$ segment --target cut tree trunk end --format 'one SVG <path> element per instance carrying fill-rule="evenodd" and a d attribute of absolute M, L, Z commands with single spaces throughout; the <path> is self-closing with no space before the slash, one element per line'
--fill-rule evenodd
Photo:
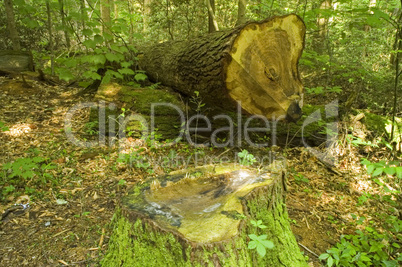
<path fill-rule="evenodd" d="M 282 161 L 274 161 L 268 168 L 261 172 L 235 164 L 211 165 L 173 172 L 168 175 L 136 185 L 123 200 L 120 208 L 112 219 L 113 232 L 109 244 L 109 250 L 102 262 L 102 266 L 268 266 L 307 266 L 290 229 L 289 221 L 284 201 L 284 166 Z M 266 254 L 263 258 L 253 249 L 248 249 L 249 234 L 267 235 L 267 239 L 273 242 L 275 248 L 266 250 Z M 261 220 L 268 228 L 260 229 L 251 225 L 250 220 Z"/>
<path fill-rule="evenodd" d="M 295 122 L 301 115 L 303 89 L 298 70 L 298 62 L 304 46 L 305 26 L 301 18 L 295 14 L 285 16 L 273 17 L 260 22 L 251 22 L 229 31 L 213 33 L 186 41 L 172 41 L 145 47 L 139 61 L 140 67 L 145 70 L 152 81 L 160 82 L 190 97 L 198 91 L 203 101 L 212 106 L 235 110 L 236 102 L 240 102 L 242 109 L 250 114 L 261 115 L 271 120 L 285 119 Z"/>

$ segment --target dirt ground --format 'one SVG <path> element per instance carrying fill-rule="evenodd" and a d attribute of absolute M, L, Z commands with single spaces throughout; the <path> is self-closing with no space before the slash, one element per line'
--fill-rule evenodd
<path fill-rule="evenodd" d="M 76 146 L 68 142 L 64 129 L 64 120 L 66 112 L 77 103 L 93 101 L 90 97 L 76 97 L 77 89 L 53 86 L 37 82 L 30 82 L 30 88 L 20 82 L 0 76 L 0 120 L 9 127 L 10 131 L 0 133 L 0 166 L 19 158 L 39 156 L 46 158 L 55 168 L 48 171 L 52 177 L 39 186 L 33 186 L 35 177 L 26 180 L 26 185 L 32 189 L 28 192 L 22 188 L 15 188 L 14 194 L 8 194 L 6 200 L 0 201 L 0 214 L 4 214 L 0 226 L 0 266 L 97 266 L 107 249 L 110 232 L 108 225 L 120 198 L 131 185 L 144 179 L 148 174 L 144 169 L 128 169 L 116 162 L 118 156 L 117 147 L 100 147 L 88 149 Z M 341 234 L 349 234 L 354 232 L 355 228 L 350 214 L 363 215 L 376 207 L 357 207 L 357 199 L 368 184 L 351 156 L 341 158 L 338 170 L 334 171 L 322 164 L 303 147 L 283 149 L 287 156 L 289 168 L 288 179 L 287 205 L 292 229 L 300 246 L 311 266 L 320 266 L 318 256 L 338 241 Z M 85 128 L 88 118 L 88 109 L 75 112 L 73 127 L 79 133 L 81 138 L 90 138 L 90 132 Z M 205 148 L 204 153 L 209 156 L 219 155 L 226 150 Z M 176 151 L 180 154 L 193 153 L 192 149 L 184 144 Z M 170 151 L 153 151 L 143 143 L 145 153 L 167 153 Z M 168 170 L 154 167 L 154 175 L 163 173 Z M 24 204 L 29 203 L 29 207 L 23 210 L 21 206 L 13 206 L 17 203 Z M 234 148 L 227 154 L 240 152 L 240 148 Z M 6 171 L 1 170 L 0 179 L 5 179 Z M 130 142 L 139 142 L 131 138 Z"/>

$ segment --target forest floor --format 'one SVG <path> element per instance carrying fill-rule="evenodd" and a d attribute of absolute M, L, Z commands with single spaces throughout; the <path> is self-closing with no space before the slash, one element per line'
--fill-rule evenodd
<path fill-rule="evenodd" d="M 2 188 L 3 195 L 0 204 L 0 214 L 4 213 L 0 225 L 0 266 L 97 266 L 107 250 L 110 233 L 109 224 L 119 200 L 131 186 L 149 176 L 148 172 L 158 175 L 183 166 L 131 168 L 118 162 L 118 148 L 114 146 L 102 146 L 90 149 L 76 146 L 68 141 L 64 129 L 64 120 L 67 112 L 75 103 L 92 101 L 91 97 L 76 97 L 77 89 L 52 86 L 32 81 L 30 88 L 24 87 L 23 83 L 3 77 L 0 81 L 0 122 L 4 122 L 11 130 L 0 133 L 1 148 L 0 153 L 0 180 L 11 176 L 4 169 L 7 163 L 14 162 L 18 159 L 38 159 L 31 161 L 21 161 L 21 166 L 14 164 L 22 173 L 26 172 L 26 177 L 23 183 L 14 182 L 13 187 Z M 287 205 L 292 229 L 300 246 L 311 266 L 321 266 L 317 257 L 339 241 L 340 234 L 353 234 L 357 227 L 350 214 L 369 218 L 377 211 L 378 206 L 370 202 L 361 206 L 357 205 L 359 197 L 371 186 L 369 178 L 361 168 L 360 160 L 353 153 L 353 147 L 349 148 L 349 154 L 341 157 L 336 171 L 324 165 L 303 147 L 280 148 L 281 152 L 286 154 L 289 168 L 288 179 Z M 234 148 L 229 151 L 218 148 L 194 148 L 185 143 L 180 143 L 174 147 L 176 155 L 191 157 L 199 153 L 205 157 L 215 157 L 225 152 L 227 156 L 234 158 L 241 148 Z M 80 133 L 80 138 L 90 138 L 91 132 L 85 127 L 88 121 L 89 111 L 85 109 L 75 112 L 73 127 L 75 131 Z M 168 156 L 171 150 L 162 148 L 151 149 L 146 143 L 129 137 L 127 141 L 142 147 L 141 156 Z M 267 153 L 267 148 L 256 149 L 246 148 L 253 154 Z M 23 210 L 21 206 L 13 205 L 29 203 L 29 207 Z M 23 168 L 24 164 L 30 167 L 34 174 Z M 23 179 L 17 175 L 13 179 Z"/>

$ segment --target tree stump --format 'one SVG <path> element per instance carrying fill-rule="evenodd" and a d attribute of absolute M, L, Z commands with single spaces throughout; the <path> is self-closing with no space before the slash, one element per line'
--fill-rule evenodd
<path fill-rule="evenodd" d="M 171 41 L 146 47 L 140 57 L 139 66 L 146 71 L 149 78 L 153 81 L 162 83 L 188 96 L 193 96 L 195 91 L 198 91 L 203 100 L 212 107 L 220 107 L 226 109 L 232 109 L 236 106 L 236 102 L 240 102 L 242 109 L 250 114 L 261 115 L 274 120 L 286 118 L 292 121 L 297 120 L 301 114 L 303 89 L 298 70 L 298 62 L 304 46 L 305 26 L 301 18 L 296 15 L 286 15 L 288 16 L 273 17 L 260 22 L 252 22 L 238 27 L 230 31 L 216 32 L 187 41 Z"/>
<path fill-rule="evenodd" d="M 123 200 L 112 221 L 113 233 L 109 242 L 109 250 L 102 262 L 102 266 L 290 266 L 307 266 L 301 254 L 290 228 L 286 207 L 284 203 L 285 179 L 283 162 L 278 160 L 273 162 L 267 169 L 261 172 L 235 164 L 211 165 L 173 172 L 168 175 L 147 181 L 134 187 Z M 254 250 L 248 249 L 249 234 L 267 235 L 267 239 L 274 243 L 274 248 L 268 250 L 263 258 Z M 266 230 L 258 228 L 251 224 L 249 220 L 261 220 L 267 226 Z"/>

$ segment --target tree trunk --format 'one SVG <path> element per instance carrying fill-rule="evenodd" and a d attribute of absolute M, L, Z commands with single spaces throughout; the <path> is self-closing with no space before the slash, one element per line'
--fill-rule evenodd
<path fill-rule="evenodd" d="M 239 0 L 238 3 L 238 16 L 237 20 L 236 25 L 240 25 L 246 23 L 246 14 L 247 0 Z"/>
<path fill-rule="evenodd" d="M 111 25 L 111 6 L 112 0 L 102 0 L 100 1 L 101 9 L 102 29 L 103 35 L 108 38 L 105 39 L 111 39 L 104 42 L 108 43 L 111 42 L 112 37 L 113 37 L 112 33 L 110 29 Z"/>
<path fill-rule="evenodd" d="M 54 75 L 54 61 L 53 44 L 53 35 L 52 26 L 53 28 L 52 21 L 50 4 L 50 0 L 46 0 L 47 19 L 47 25 L 49 37 L 49 46 L 50 58 L 51 70 L 51 74 Z"/>
<path fill-rule="evenodd" d="M 215 17 L 215 0 L 206 0 L 206 2 L 208 13 L 208 32 L 210 33 L 214 32 L 219 31 L 218 25 L 216 20 Z"/>
<path fill-rule="evenodd" d="M 148 77 L 155 82 L 160 82 L 190 97 L 197 91 L 204 102 L 214 106 L 232 110 L 236 108 L 236 102 L 240 102 L 241 108 L 251 114 L 261 115 L 271 119 L 281 119 L 296 120 L 300 117 L 303 93 L 303 89 L 298 70 L 298 61 L 302 53 L 304 44 L 305 26 L 302 20 L 296 14 L 287 16 L 275 17 L 259 22 L 249 23 L 230 31 L 214 33 L 187 41 L 173 41 L 146 47 L 139 61 L 140 67 L 147 72 Z"/>
<path fill-rule="evenodd" d="M 68 28 L 66 22 L 66 15 L 64 7 L 64 0 L 58 0 L 59 4 L 61 19 L 65 37 L 67 49 L 70 49 L 71 45 L 70 39 L 68 31 Z"/>
<path fill-rule="evenodd" d="M 86 27 L 85 24 L 86 21 L 88 16 L 87 15 L 85 0 L 79 0 L 80 9 L 81 15 L 81 22 L 82 30 L 85 30 Z"/>
<path fill-rule="evenodd" d="M 9 34 L 9 36 L 12 42 L 13 46 L 13 50 L 21 50 L 18 32 L 16 27 L 14 13 L 13 8 L 13 4 L 12 0 L 5 0 L 5 6 L 7 21 L 7 26 Z"/>
<path fill-rule="evenodd" d="M 102 266 L 268 266 L 307 266 L 301 254 L 294 236 L 290 229 L 289 221 L 284 200 L 285 186 L 283 166 L 279 161 L 274 161 L 264 173 L 258 173 L 254 170 L 234 164 L 220 165 L 210 165 L 174 172 L 169 175 L 148 181 L 131 189 L 113 218 L 113 233 L 109 242 L 109 250 L 102 262 Z M 273 249 L 267 249 L 264 257 L 259 256 L 255 250 L 247 248 L 252 234 L 258 236 L 265 235 L 274 245 Z M 262 229 L 252 226 L 250 220 L 261 220 L 268 228 Z"/>
<path fill-rule="evenodd" d="M 16 73 L 27 71 L 34 71 L 33 57 L 31 52 L 24 51 L 6 50 L 2 50 L 4 51 L 0 51 L 0 70 L 12 72 L 18 72 Z"/>
<path fill-rule="evenodd" d="M 150 30 L 149 24 L 151 16 L 151 10 L 152 0 L 144 0 L 143 13 L 143 29 L 145 33 L 149 32 Z"/>

